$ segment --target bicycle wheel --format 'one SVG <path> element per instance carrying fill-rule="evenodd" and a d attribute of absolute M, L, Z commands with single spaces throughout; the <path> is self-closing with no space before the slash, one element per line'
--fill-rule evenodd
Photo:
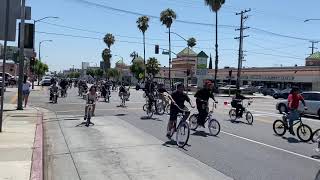
<path fill-rule="evenodd" d="M 189 125 L 191 130 L 196 130 L 198 126 L 198 122 L 197 124 L 198 118 L 198 114 L 194 114 L 190 116 L 189 121 Z"/>
<path fill-rule="evenodd" d="M 319 129 L 315 131 L 312 136 L 312 142 L 316 142 L 320 141 L 320 129 Z"/>
<path fill-rule="evenodd" d="M 252 113 L 248 111 L 246 114 L 246 119 L 249 125 L 252 125 L 253 121 L 253 117 Z"/>
<path fill-rule="evenodd" d="M 145 104 L 143 106 L 143 111 L 146 111 L 147 110 L 147 106 L 149 105 Z"/>
<path fill-rule="evenodd" d="M 147 117 L 150 118 L 152 118 L 153 114 L 153 110 L 152 109 L 148 109 L 147 107 L 146 114 L 147 112 Z"/>
<path fill-rule="evenodd" d="M 208 126 L 210 134 L 213 136 L 217 136 L 220 132 L 220 124 L 216 119 L 212 119 L 210 120 L 209 121 Z"/>
<path fill-rule="evenodd" d="M 177 128 L 176 137 L 176 142 L 178 147 L 182 148 L 187 144 L 189 137 L 190 133 L 190 129 L 188 123 L 185 121 L 181 121 L 178 126 Z"/>
<path fill-rule="evenodd" d="M 237 119 L 236 114 L 236 110 L 235 109 L 231 109 L 229 112 L 229 116 L 232 121 L 235 121 Z"/>
<path fill-rule="evenodd" d="M 297 135 L 299 139 L 303 142 L 309 142 L 307 141 L 311 140 L 312 136 L 312 132 L 311 128 L 307 125 L 305 124 L 300 125 L 297 129 Z"/>
<path fill-rule="evenodd" d="M 279 136 L 283 136 L 286 132 L 287 129 L 283 121 L 278 119 L 279 120 L 274 121 L 273 125 L 273 129 L 276 135 L 277 134 Z"/>
<path fill-rule="evenodd" d="M 160 104 L 157 104 L 157 112 L 159 115 L 163 115 L 165 111 L 164 106 L 162 103 L 158 103 Z"/>

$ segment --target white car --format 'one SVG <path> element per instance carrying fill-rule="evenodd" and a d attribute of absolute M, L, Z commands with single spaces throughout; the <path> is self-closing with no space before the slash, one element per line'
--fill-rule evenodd
<path fill-rule="evenodd" d="M 314 115 L 319 117 L 320 119 L 320 92 L 314 91 L 310 91 L 308 92 L 304 92 L 300 94 L 304 97 L 306 105 L 309 108 L 303 112 L 306 114 Z M 276 108 L 280 113 L 287 112 L 288 110 L 288 104 L 287 100 L 282 100 L 284 101 L 281 101 L 276 104 Z M 303 111 L 304 108 L 302 103 L 300 101 L 299 110 L 299 111 Z"/>

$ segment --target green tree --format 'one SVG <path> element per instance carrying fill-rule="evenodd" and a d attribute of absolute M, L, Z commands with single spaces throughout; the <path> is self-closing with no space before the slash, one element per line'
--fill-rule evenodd
<path fill-rule="evenodd" d="M 91 76 L 94 77 L 96 76 L 96 73 L 94 69 L 87 69 L 86 72 L 86 74 Z"/>
<path fill-rule="evenodd" d="M 218 12 L 223 4 L 225 3 L 225 0 L 205 0 L 205 5 L 210 6 L 208 7 L 212 10 L 211 11 L 215 12 L 216 17 L 216 22 L 215 26 L 216 30 L 216 35 L 215 52 L 216 53 L 215 58 L 215 70 L 214 83 L 216 88 L 217 86 L 217 80 L 218 64 L 218 32 Z"/>
<path fill-rule="evenodd" d="M 145 70 L 145 66 L 143 61 L 133 61 L 132 65 L 130 66 L 130 70 L 134 77 L 140 82 L 141 79 L 145 77 L 143 77 Z"/>
<path fill-rule="evenodd" d="M 67 77 L 70 78 L 79 78 L 80 76 L 80 72 L 72 72 L 68 74 Z"/>
<path fill-rule="evenodd" d="M 111 47 L 115 42 L 115 38 L 111 33 L 107 33 L 104 38 L 105 39 L 103 39 L 105 43 L 111 52 Z"/>
<path fill-rule="evenodd" d="M 114 79 L 115 80 L 119 80 L 120 75 L 121 75 L 120 71 L 114 68 L 111 68 L 107 70 L 107 76 Z"/>
<path fill-rule="evenodd" d="M 165 25 L 168 28 L 169 32 L 168 34 L 169 38 L 169 77 L 171 86 L 172 86 L 171 77 L 171 26 L 173 22 L 177 17 L 176 13 L 171 9 L 169 8 L 161 12 L 160 16 L 160 20 L 164 26 Z"/>
<path fill-rule="evenodd" d="M 159 73 L 160 69 L 160 65 L 158 61 L 155 57 L 152 57 L 151 59 L 150 57 L 146 65 L 146 69 L 147 73 L 153 76 L 154 78 L 155 76 L 155 75 Z"/>
<path fill-rule="evenodd" d="M 146 60 L 145 45 L 145 33 L 147 30 L 149 26 L 148 21 L 149 23 L 149 17 L 145 16 L 140 16 L 142 17 L 139 17 L 137 21 L 136 21 L 138 29 L 142 32 L 143 36 L 144 56 L 144 64 L 146 64 Z"/>
<path fill-rule="evenodd" d="M 95 72 L 96 76 L 100 77 L 99 78 L 103 77 L 104 73 L 104 71 L 103 70 L 99 68 L 100 69 L 96 69 Z"/>
<path fill-rule="evenodd" d="M 38 60 L 35 61 L 34 69 L 34 73 L 36 74 L 38 81 L 38 86 L 40 82 L 40 78 L 44 75 L 45 75 L 45 73 L 49 71 L 48 65 Z"/>
<path fill-rule="evenodd" d="M 188 39 L 187 42 L 188 47 L 193 48 L 196 44 L 196 39 L 192 37 Z"/>
<path fill-rule="evenodd" d="M 108 68 L 109 69 L 111 67 L 111 63 L 110 61 L 112 57 L 112 55 L 110 49 L 107 48 L 103 50 L 102 54 L 102 58 L 104 62 L 104 69 L 106 73 Z"/>

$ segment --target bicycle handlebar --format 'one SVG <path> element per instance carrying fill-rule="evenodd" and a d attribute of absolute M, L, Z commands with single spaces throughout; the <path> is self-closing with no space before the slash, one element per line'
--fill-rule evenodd
<path fill-rule="evenodd" d="M 189 109 L 185 110 L 186 109 L 182 109 L 175 103 L 173 104 L 181 111 L 185 112 L 189 112 Z"/>

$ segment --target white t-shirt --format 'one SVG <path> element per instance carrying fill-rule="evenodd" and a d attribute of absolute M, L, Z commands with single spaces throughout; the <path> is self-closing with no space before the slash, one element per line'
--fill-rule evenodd
<path fill-rule="evenodd" d="M 23 91 L 30 91 L 31 84 L 28 80 L 26 83 L 24 83 L 22 87 Z"/>
<path fill-rule="evenodd" d="M 93 94 L 92 95 L 89 91 L 87 94 L 87 102 L 88 104 L 90 100 L 92 103 L 93 101 L 94 105 L 97 100 L 98 94 L 97 93 Z"/>

